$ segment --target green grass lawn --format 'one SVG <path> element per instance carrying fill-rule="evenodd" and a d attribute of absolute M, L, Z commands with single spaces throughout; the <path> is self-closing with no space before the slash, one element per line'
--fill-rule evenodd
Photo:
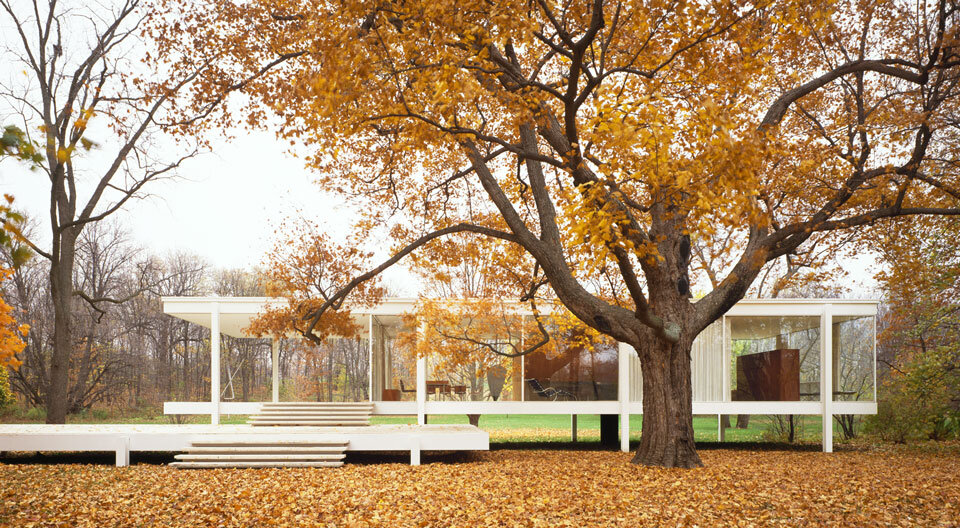
<path fill-rule="evenodd" d="M 492 442 L 566 442 L 570 440 L 571 424 L 571 415 L 482 415 L 478 426 L 491 433 Z M 172 417 L 155 408 L 145 408 L 122 412 L 90 411 L 69 416 L 67 423 L 100 423 L 167 424 L 174 423 Z M 769 432 L 773 416 L 753 415 L 747 429 L 727 428 L 725 442 L 759 442 L 776 440 Z M 717 416 L 694 416 L 695 441 L 700 442 L 717 442 Z M 0 415 L 0 423 L 42 423 L 45 417 L 40 409 L 19 410 L 9 409 Z M 820 417 L 814 416 L 797 417 L 800 442 L 816 443 L 820 441 Z M 599 441 L 599 415 L 578 415 L 578 441 Z M 371 419 L 373 424 L 416 424 L 416 416 L 376 416 Z M 467 415 L 429 415 L 429 423 L 440 424 L 468 424 Z M 635 415 L 630 419 L 631 441 L 638 441 L 643 417 Z M 224 424 L 244 424 L 249 418 L 245 415 L 223 415 L 220 422 Z M 180 423 L 209 423 L 209 417 L 202 415 L 192 416 L 182 416 Z M 835 426 L 835 442 L 840 439 Z"/>
<path fill-rule="evenodd" d="M 479 422 L 479 427 L 492 433 L 498 433 L 494 440 L 515 441 L 527 440 L 534 441 L 570 441 L 571 415 L 543 415 L 481 415 Z M 725 442 L 759 442 L 766 441 L 773 417 L 760 415 L 751 416 L 749 428 L 745 429 L 730 428 L 726 430 Z M 695 438 L 696 442 L 718 442 L 718 421 L 716 416 L 694 416 Z M 599 441 L 600 415 L 578 415 L 578 440 L 589 441 Z M 803 442 L 820 442 L 820 416 L 797 417 L 799 434 L 798 438 Z M 374 416 L 371 423 L 382 424 L 411 424 L 416 422 L 416 416 Z M 440 424 L 465 424 L 469 421 L 465 415 L 429 415 L 429 423 Z M 639 440 L 642 423 L 642 416 L 633 415 L 630 422 L 631 441 Z M 518 435 L 511 435 L 510 431 L 517 431 Z"/>

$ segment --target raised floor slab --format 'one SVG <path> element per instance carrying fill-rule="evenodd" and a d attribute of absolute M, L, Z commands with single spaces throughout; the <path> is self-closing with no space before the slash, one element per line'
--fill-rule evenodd
<path fill-rule="evenodd" d="M 411 462 L 419 461 L 420 451 L 489 450 L 489 434 L 471 425 L 383 425 L 327 427 L 293 426 L 257 427 L 245 424 L 225 425 L 192 424 L 178 425 L 140 424 L 73 424 L 59 425 L 37 424 L 0 424 L 0 451 L 58 451 L 62 452 L 113 451 L 117 453 L 117 466 L 127 465 L 130 451 L 186 452 L 193 441 L 255 443 L 258 439 L 274 441 L 284 439 L 294 444 L 319 443 L 343 439 L 347 440 L 346 451 L 380 451 L 411 452 Z"/>

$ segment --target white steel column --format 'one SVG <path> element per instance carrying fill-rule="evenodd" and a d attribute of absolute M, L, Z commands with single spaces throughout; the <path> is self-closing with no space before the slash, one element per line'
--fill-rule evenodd
<path fill-rule="evenodd" d="M 368 367 L 368 401 L 374 401 L 373 394 L 373 378 L 374 370 L 373 366 L 374 342 L 373 316 L 372 313 L 368 315 L 368 328 L 369 332 L 368 347 L 369 362 Z"/>
<path fill-rule="evenodd" d="M 630 390 L 629 383 L 630 375 L 630 346 L 621 342 L 618 345 L 618 396 L 620 412 L 620 443 L 621 451 L 625 452 L 629 452 L 630 420 L 629 408 L 630 398 Z"/>
<path fill-rule="evenodd" d="M 271 342 L 272 354 L 271 361 L 272 359 L 272 402 L 279 402 L 279 341 L 277 338 L 273 338 Z"/>
<path fill-rule="evenodd" d="M 416 403 L 418 420 L 418 424 L 422 425 L 426 424 L 425 404 L 426 402 L 426 382 L 427 372 L 426 357 L 418 357 L 416 365 Z M 418 328 L 417 341 L 424 338 L 423 324 Z"/>
<path fill-rule="evenodd" d="M 525 387 L 526 383 L 525 372 L 525 356 L 522 356 L 520 361 L 521 365 L 521 372 L 520 395 L 519 397 L 520 401 L 525 401 Z M 525 351 L 525 315 L 521 315 L 521 343 L 520 350 Z"/>
<path fill-rule="evenodd" d="M 822 446 L 823 452 L 833 452 L 833 429 L 832 418 L 833 396 L 832 370 L 833 364 L 832 304 L 825 304 L 822 314 L 821 331 L 821 389 L 820 393 L 822 410 Z"/>
<path fill-rule="evenodd" d="M 721 316 L 722 360 L 722 388 L 721 401 L 726 402 L 731 400 L 731 345 L 731 337 L 728 329 L 729 321 L 726 315 Z M 723 415 L 718 415 L 718 441 L 723 442 L 725 439 L 725 430 L 723 426 Z"/>
<path fill-rule="evenodd" d="M 426 423 L 425 407 L 426 389 L 426 378 L 427 374 L 426 361 L 426 357 L 418 357 L 416 365 L 417 376 L 416 383 L 416 400 L 417 406 L 418 424 L 423 425 Z"/>
<path fill-rule="evenodd" d="M 221 389 L 220 384 L 220 306 L 218 302 L 213 302 L 211 308 L 211 335 L 210 339 L 211 361 L 211 370 L 210 383 L 212 408 L 211 417 L 211 424 L 215 425 L 219 425 L 220 419 L 220 393 Z"/>

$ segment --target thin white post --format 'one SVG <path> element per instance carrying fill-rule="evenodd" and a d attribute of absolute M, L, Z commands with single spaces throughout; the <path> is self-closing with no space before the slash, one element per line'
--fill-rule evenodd
<path fill-rule="evenodd" d="M 373 356 L 374 352 L 374 325 L 373 316 L 372 313 L 368 315 L 368 327 L 369 331 L 368 348 L 368 357 L 369 361 L 368 370 L 368 401 L 374 401 L 373 391 L 374 385 L 373 380 L 374 370 L 373 366 L 374 362 Z"/>
<path fill-rule="evenodd" d="M 620 414 L 620 446 L 622 452 L 629 452 L 630 423 L 630 416 L 629 412 L 630 396 L 629 378 L 630 370 L 630 346 L 622 342 L 618 344 L 618 395 Z"/>
<path fill-rule="evenodd" d="M 521 378 L 520 389 L 520 393 L 519 397 L 520 401 L 525 401 L 525 387 L 526 383 L 525 372 L 525 356 L 520 359 L 521 366 L 520 373 Z M 521 314 L 521 343 L 520 350 L 525 351 L 525 314 Z"/>
<path fill-rule="evenodd" d="M 220 394 L 221 390 L 220 381 L 220 306 L 218 302 L 213 302 L 211 308 L 211 336 L 210 340 L 211 358 L 211 375 L 210 380 L 212 409 L 211 416 L 211 424 L 215 425 L 219 425 L 220 421 Z"/>
<path fill-rule="evenodd" d="M 731 401 L 731 358 L 730 335 L 728 328 L 730 322 L 725 314 L 722 318 L 722 355 L 723 359 L 722 368 L 722 388 L 721 401 Z"/>
<path fill-rule="evenodd" d="M 127 436 L 121 436 L 118 440 L 119 443 L 115 451 L 115 463 L 116 467 L 124 467 L 129 466 L 130 462 L 129 437 Z"/>
<path fill-rule="evenodd" d="M 872 320 L 872 341 L 873 349 L 872 347 L 873 359 L 872 363 L 873 373 L 873 397 L 872 401 L 876 402 L 877 394 L 877 350 L 876 346 L 877 338 L 877 315 L 875 311 Z"/>
<path fill-rule="evenodd" d="M 823 452 L 833 452 L 833 426 L 832 422 L 833 392 L 832 374 L 833 360 L 832 304 L 825 304 L 822 312 L 821 341 L 822 345 L 821 354 L 821 389 L 820 393 L 822 409 L 822 446 Z"/>
<path fill-rule="evenodd" d="M 426 395 L 426 377 L 427 373 L 426 362 L 426 357 L 419 357 L 417 360 L 416 369 L 417 373 L 416 386 L 416 394 L 418 421 L 418 424 L 423 425 L 426 423 L 425 405 Z"/>
<path fill-rule="evenodd" d="M 721 384 L 722 389 L 721 400 L 723 402 L 731 401 L 731 350 L 730 335 L 728 328 L 730 322 L 725 314 L 721 319 L 722 358 L 721 373 L 722 377 Z M 721 442 L 725 441 L 725 431 L 723 419 L 724 415 L 722 414 L 718 416 L 718 441 Z"/>
<path fill-rule="evenodd" d="M 427 372 L 426 357 L 418 357 L 416 365 L 416 400 L 417 406 L 418 424 L 422 425 L 426 424 L 425 404 L 426 402 L 426 382 Z M 424 331 L 422 323 L 418 329 L 417 342 L 424 338 Z"/>
<path fill-rule="evenodd" d="M 277 338 L 273 338 L 271 342 L 272 354 L 272 402 L 276 403 L 279 402 L 279 341 Z"/>
<path fill-rule="evenodd" d="M 420 441 L 419 437 L 415 435 L 410 435 L 410 466 L 419 466 L 421 463 L 421 450 Z"/>
<path fill-rule="evenodd" d="M 572 442 L 577 442 L 577 415 L 572 413 L 571 418 L 571 436 Z"/>

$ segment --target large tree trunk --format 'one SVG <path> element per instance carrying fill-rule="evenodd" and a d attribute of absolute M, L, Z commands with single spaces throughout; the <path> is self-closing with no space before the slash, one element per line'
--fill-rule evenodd
<path fill-rule="evenodd" d="M 692 415 L 692 397 L 690 352 L 692 339 L 683 335 L 679 343 L 672 344 L 657 338 L 647 339 L 635 346 L 640 357 L 643 383 L 643 418 L 640 445 L 631 462 L 652 466 L 692 468 L 704 465 L 695 449 Z"/>
<path fill-rule="evenodd" d="M 73 343 L 72 334 L 73 266 L 75 258 L 76 234 L 69 230 L 60 235 L 59 251 L 51 265 L 50 274 L 51 294 L 54 312 L 54 344 L 51 362 L 46 404 L 46 422 L 52 424 L 64 424 L 68 408 L 68 390 L 70 363 Z"/>

